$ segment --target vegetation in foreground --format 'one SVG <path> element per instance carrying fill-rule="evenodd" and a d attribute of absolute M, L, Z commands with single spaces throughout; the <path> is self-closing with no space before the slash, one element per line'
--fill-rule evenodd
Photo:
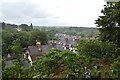
<path fill-rule="evenodd" d="M 83 47 L 82 52 L 74 53 L 66 50 L 52 49 L 42 57 L 38 57 L 36 61 L 34 61 L 32 66 L 28 68 L 22 68 L 22 65 L 20 60 L 19 59 L 14 62 L 15 63 L 13 66 L 5 67 L 3 71 L 3 78 L 6 78 L 7 75 L 7 78 L 117 78 L 119 77 L 119 73 L 120 67 L 119 69 L 120 63 L 120 55 L 116 54 L 113 55 L 115 56 L 111 56 L 109 55 L 113 54 L 114 50 L 115 50 L 117 54 L 120 50 L 120 48 L 114 46 L 116 46 L 115 44 L 113 45 L 113 43 L 109 44 L 106 42 L 101 42 L 101 44 L 98 43 L 100 42 L 98 41 L 95 42 L 99 44 L 97 44 L 94 43 L 95 40 L 86 40 L 88 41 L 84 41 L 81 45 L 81 43 L 79 44 Z M 96 50 L 101 50 L 99 49 L 104 50 L 108 53 L 104 55 L 104 53 L 102 54 L 99 53 L 101 52 L 96 52 Z M 108 49 L 107 48 L 111 47 L 114 49 L 112 52 Z M 91 41 L 91 44 L 93 45 L 87 44 L 85 44 L 89 41 Z M 94 51 L 95 55 L 91 55 Z M 102 46 L 104 46 L 103 48 L 99 48 Z M 79 50 L 80 52 L 81 50 L 81 49 Z M 99 58 L 98 56 L 99 54 Z M 107 57 L 108 56 L 110 57 Z"/>
<path fill-rule="evenodd" d="M 100 33 L 99 38 L 100 41 L 96 40 L 82 40 L 79 42 L 78 43 L 77 50 L 78 48 L 78 53 L 74 53 L 69 51 L 63 50 L 54 49 L 47 53 L 46 53 L 44 57 L 38 57 L 36 61 L 34 61 L 32 66 L 28 68 L 22 68 L 22 62 L 19 57 L 15 62 L 14 60 L 14 65 L 7 67 L 3 67 L 3 78 L 119 78 L 120 74 L 120 46 L 119 42 L 120 38 L 120 17 L 119 19 L 120 13 L 120 2 L 116 2 L 118 3 L 106 3 L 108 4 L 104 6 L 106 7 L 101 11 L 105 16 L 100 16 L 97 21 L 96 19 L 96 24 L 98 24 L 98 26 L 103 26 L 101 27 L 103 28 L 99 29 Z"/>

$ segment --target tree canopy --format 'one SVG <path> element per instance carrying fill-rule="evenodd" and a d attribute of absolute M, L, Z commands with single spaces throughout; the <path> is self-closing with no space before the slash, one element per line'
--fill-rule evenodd
<path fill-rule="evenodd" d="M 17 29 L 13 27 L 7 27 L 9 26 L 5 27 L 2 31 L 2 51 L 3 55 L 5 55 L 9 53 L 22 53 L 22 48 L 25 48 L 32 45 L 35 45 L 37 41 L 39 41 L 43 43 L 41 44 L 46 44 L 48 40 L 48 37 L 46 33 L 42 31 L 38 30 L 26 31 L 21 30 L 23 31 L 17 31 Z"/>
<path fill-rule="evenodd" d="M 104 5 L 104 9 L 102 11 L 101 9 L 101 14 L 102 12 L 104 16 L 99 16 L 99 17 L 96 21 L 96 23 L 98 27 L 102 27 L 103 28 L 99 28 L 100 34 L 99 39 L 103 41 L 106 41 L 111 42 L 111 41 L 115 43 L 119 46 L 120 46 L 119 41 L 120 43 L 120 1 L 118 2 L 114 2 L 116 3 L 111 2 L 107 2 L 107 5 Z"/>

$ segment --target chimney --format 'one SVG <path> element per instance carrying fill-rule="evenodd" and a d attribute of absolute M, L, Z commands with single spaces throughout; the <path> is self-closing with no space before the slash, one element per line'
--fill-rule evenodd
<path fill-rule="evenodd" d="M 42 48 L 38 48 L 38 51 L 42 52 Z"/>
<path fill-rule="evenodd" d="M 52 47 L 55 47 L 56 45 L 56 41 L 54 40 L 51 41 Z"/>
<path fill-rule="evenodd" d="M 68 42 L 68 37 L 64 37 L 65 41 Z"/>
<path fill-rule="evenodd" d="M 41 42 L 37 42 L 36 45 L 38 48 L 41 47 Z"/>
<path fill-rule="evenodd" d="M 37 42 L 36 45 L 38 49 L 38 51 L 42 52 L 41 43 L 42 42 Z"/>

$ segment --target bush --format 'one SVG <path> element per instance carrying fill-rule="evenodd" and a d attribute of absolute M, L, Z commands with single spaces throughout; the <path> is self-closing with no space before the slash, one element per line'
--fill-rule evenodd
<path fill-rule="evenodd" d="M 77 47 L 80 52 L 81 53 L 86 54 L 84 55 L 91 56 L 97 58 L 114 58 L 118 56 L 120 54 L 118 54 L 120 51 L 120 49 L 117 47 L 118 46 L 111 42 L 103 42 L 96 40 L 82 39 L 78 42 L 78 46 Z"/>
<path fill-rule="evenodd" d="M 36 72 L 38 76 L 35 75 L 35 77 L 40 78 L 38 77 L 43 78 L 50 77 L 52 75 L 60 74 L 62 70 L 62 73 L 65 69 L 66 71 L 66 73 L 71 73 L 69 72 L 73 73 L 74 72 L 76 68 L 75 68 L 77 65 L 79 57 L 77 55 L 70 51 L 64 50 L 63 51 L 58 49 L 51 49 L 50 52 L 46 53 L 47 54 L 43 57 L 39 57 L 35 60 L 37 61 L 34 61 L 32 67 L 36 70 L 33 72 Z"/>

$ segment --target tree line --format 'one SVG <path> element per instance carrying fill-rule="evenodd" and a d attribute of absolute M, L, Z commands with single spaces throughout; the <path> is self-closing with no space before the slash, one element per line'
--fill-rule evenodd
<path fill-rule="evenodd" d="M 9 53 L 18 53 L 18 54 L 23 52 L 24 51 L 23 49 L 28 47 L 29 46 L 35 45 L 37 41 L 40 41 L 42 44 L 43 45 L 47 44 L 48 38 L 47 34 L 45 34 L 47 33 L 39 30 L 35 30 L 30 27 L 32 26 L 24 25 L 23 26 L 19 25 L 23 28 L 21 29 L 23 30 L 19 31 L 16 29 L 18 28 L 11 25 L 11 26 L 6 25 L 2 31 L 2 54 L 5 55 Z"/>

